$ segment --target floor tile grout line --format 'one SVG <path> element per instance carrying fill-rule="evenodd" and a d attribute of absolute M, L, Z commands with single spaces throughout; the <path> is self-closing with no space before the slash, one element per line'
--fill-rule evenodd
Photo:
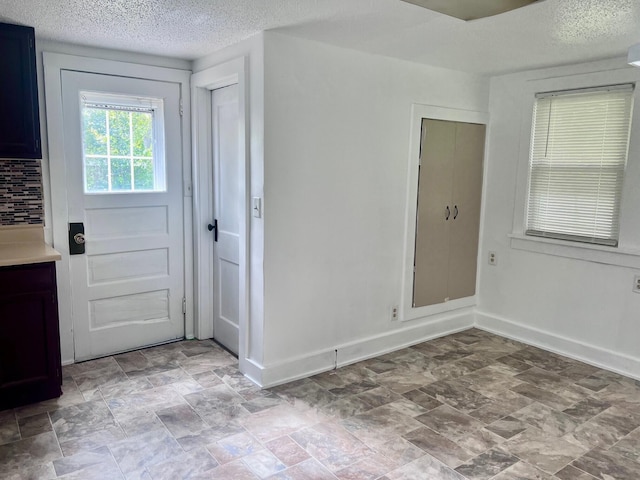
<path fill-rule="evenodd" d="M 55 430 L 51 416 L 49 412 L 46 412 L 47 417 L 49 421 L 50 426 L 56 440 L 56 442 L 61 454 L 61 457 L 64 458 L 64 455 L 62 450 L 60 441 L 56 431 Z"/>
<path fill-rule="evenodd" d="M 591 475 L 587 472 L 584 472 L 584 471 L 574 466 L 573 467 L 573 462 L 581 458 L 589 452 L 589 450 L 588 449 L 585 453 L 576 458 L 575 458 L 559 469 L 553 474 L 554 476 L 561 471 L 567 467 L 570 466 L 581 472 L 586 473 L 584 474 Z"/>
<path fill-rule="evenodd" d="M 128 478 L 117 461 L 110 446 L 108 445 L 106 445 L 107 450 L 108 450 L 110 455 L 119 471 L 124 479 Z"/>

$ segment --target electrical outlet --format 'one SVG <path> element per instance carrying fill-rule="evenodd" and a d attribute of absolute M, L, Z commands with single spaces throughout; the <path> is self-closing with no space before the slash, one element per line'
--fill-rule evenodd
<path fill-rule="evenodd" d="M 399 307 L 397 306 L 392 306 L 391 309 L 391 321 L 397 321 L 399 317 Z"/>
<path fill-rule="evenodd" d="M 489 252 L 488 261 L 489 265 L 493 266 L 497 266 L 498 263 L 497 256 L 496 252 L 492 251 Z"/>
<path fill-rule="evenodd" d="M 640 275 L 638 275 L 634 277 L 634 279 L 633 292 L 638 293 L 640 293 Z"/>

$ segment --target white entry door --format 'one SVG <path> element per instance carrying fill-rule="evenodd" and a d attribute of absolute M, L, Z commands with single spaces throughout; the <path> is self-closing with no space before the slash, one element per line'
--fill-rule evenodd
<path fill-rule="evenodd" d="M 184 316 L 183 311 L 184 279 L 182 187 L 182 148 L 180 106 L 180 85 L 173 83 L 63 70 L 61 78 L 64 122 L 64 141 L 69 223 L 83 223 L 85 254 L 70 255 L 70 264 L 75 360 L 85 360 L 184 337 Z"/>
<path fill-rule="evenodd" d="M 214 216 L 217 226 L 213 233 L 217 240 L 214 244 L 214 338 L 225 347 L 237 355 L 239 346 L 239 262 L 240 196 L 242 179 L 239 152 L 240 141 L 238 84 L 212 91 L 212 136 L 213 166 Z"/>

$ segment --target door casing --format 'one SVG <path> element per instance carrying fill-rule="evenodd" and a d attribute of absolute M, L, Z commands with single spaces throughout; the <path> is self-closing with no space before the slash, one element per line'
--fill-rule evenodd
<path fill-rule="evenodd" d="M 187 300 L 185 319 L 185 334 L 187 338 L 193 338 L 194 325 L 193 276 L 193 239 L 191 165 L 191 131 L 189 122 L 185 120 L 190 118 L 190 71 L 54 53 L 43 52 L 44 76 L 49 157 L 47 162 L 43 158 L 43 183 L 45 187 L 45 196 L 51 194 L 51 217 L 46 220 L 51 222 L 53 246 L 61 253 L 62 259 L 57 265 L 57 274 L 62 360 L 63 364 L 69 364 L 74 362 L 72 311 L 67 222 L 68 215 L 67 182 L 64 141 L 61 71 L 68 70 L 155 80 L 179 84 L 182 97 L 182 154 L 184 231 L 185 287 L 185 296 Z"/>
<path fill-rule="evenodd" d="M 473 307 L 476 303 L 476 296 L 457 299 L 441 304 L 413 308 L 413 285 L 417 206 L 420 148 L 423 118 L 448 121 L 488 125 L 489 116 L 487 112 L 466 110 L 419 104 L 413 104 L 411 111 L 411 126 L 407 178 L 407 186 L 405 226 L 405 244 L 403 256 L 403 276 L 399 295 L 401 299 L 399 316 L 401 321 L 408 321 L 432 315 L 440 314 L 454 310 Z M 480 218 L 480 240 L 483 236 L 485 194 L 484 183 L 487 177 L 487 167 L 489 162 L 485 161 L 483 167 L 483 177 L 482 204 Z M 484 158 L 487 158 L 488 141 L 485 145 Z M 482 254 L 482 242 L 478 249 L 480 257 Z M 476 292 L 478 287 L 476 282 Z"/>
<path fill-rule="evenodd" d="M 249 249 L 250 216 L 248 196 L 250 191 L 249 159 L 250 143 L 248 120 L 248 70 L 249 58 L 242 56 L 193 74 L 191 82 L 193 107 L 192 124 L 194 207 L 195 305 L 196 318 L 195 333 L 197 338 L 210 338 L 213 334 L 213 302 L 211 296 L 213 289 L 214 271 L 212 236 L 206 227 L 213 219 L 211 136 L 212 128 L 211 107 L 211 91 L 238 83 L 239 109 L 239 130 L 240 134 L 239 157 L 242 164 L 241 173 L 242 180 L 239 191 L 240 202 L 239 245 L 239 332 L 238 358 L 240 370 L 250 378 L 261 379 L 260 366 L 249 359 L 249 284 L 250 280 L 248 255 Z"/>

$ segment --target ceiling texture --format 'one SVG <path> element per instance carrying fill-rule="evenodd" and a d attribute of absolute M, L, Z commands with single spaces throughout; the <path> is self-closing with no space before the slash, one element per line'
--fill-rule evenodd
<path fill-rule="evenodd" d="M 632 44 L 640 43 L 640 0 L 546 0 L 495 16 L 468 21 L 452 17 L 400 0 L 0 0 L 0 21 L 34 26 L 39 39 L 194 60 L 266 30 L 270 30 L 355 50 L 463 71 L 489 75 L 541 67 L 582 62 L 624 55 Z"/>

